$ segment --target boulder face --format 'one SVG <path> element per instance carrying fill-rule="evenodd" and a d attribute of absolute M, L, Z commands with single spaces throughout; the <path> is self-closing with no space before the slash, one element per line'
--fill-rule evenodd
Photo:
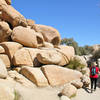
<path fill-rule="evenodd" d="M 60 45 L 55 47 L 58 49 L 56 49 L 60 54 L 61 52 L 62 58 L 62 59 L 60 63 L 58 64 L 61 66 L 63 66 L 69 63 L 70 60 L 74 57 L 75 53 L 74 48 L 71 46 Z"/>
<path fill-rule="evenodd" d="M 48 42 L 44 42 L 43 47 L 48 48 L 54 48 L 53 44 L 52 44 Z"/>
<path fill-rule="evenodd" d="M 34 83 L 38 86 L 41 87 L 48 86 L 48 82 L 44 75 L 40 69 L 41 68 L 35 68 L 27 67 L 23 67 L 20 72 L 22 73 L 20 74 L 22 74 Z"/>
<path fill-rule="evenodd" d="M 24 49 L 28 50 L 29 53 L 32 59 L 33 65 L 35 67 L 40 67 L 41 65 L 42 64 L 38 61 L 37 56 L 37 55 L 40 51 L 40 49 L 34 48 L 26 48 Z"/>
<path fill-rule="evenodd" d="M 46 66 L 42 66 L 42 70 L 48 80 L 50 85 L 53 86 L 58 86 L 63 85 L 67 83 L 73 81 L 71 80 L 79 79 L 83 76 L 82 75 L 80 72 L 66 68 L 61 67 L 56 65 L 44 65 Z"/>
<path fill-rule="evenodd" d="M 11 64 L 11 63 L 7 55 L 3 54 L 0 54 L 0 57 L 3 61 L 6 66 L 6 68 L 10 68 Z"/>
<path fill-rule="evenodd" d="M 85 65 L 86 67 L 87 65 L 87 63 L 84 57 L 82 56 L 75 55 L 74 58 L 75 59 L 79 60 L 81 64 Z"/>
<path fill-rule="evenodd" d="M 5 52 L 8 56 L 10 60 L 11 62 L 13 57 L 13 56 L 17 50 L 22 48 L 22 45 L 18 43 L 14 42 L 3 42 L 0 44 L 5 50 Z"/>
<path fill-rule="evenodd" d="M 77 89 L 82 88 L 83 84 L 80 79 L 76 79 L 78 80 L 74 80 L 70 83 L 77 88 Z"/>
<path fill-rule="evenodd" d="M 25 87 L 28 87 L 26 88 L 31 87 L 35 86 L 35 84 L 34 84 L 22 75 L 15 71 L 8 71 L 8 74 L 9 78 L 10 78 L 14 80 L 19 83 Z"/>
<path fill-rule="evenodd" d="M 0 78 L 6 78 L 7 76 L 7 70 L 5 65 L 3 61 L 2 60 L 1 58 L 0 61 Z"/>
<path fill-rule="evenodd" d="M 25 26 L 26 28 L 27 24 L 26 19 L 25 19 L 23 15 L 22 15 L 17 11 L 10 5 L 7 5 L 7 3 L 2 2 L 4 3 L 1 2 L 0 9 L 2 13 L 0 14 L 0 18 L 5 21 L 9 22 L 12 26 L 13 27 L 18 26 L 22 25 L 20 26 Z"/>
<path fill-rule="evenodd" d="M 1 46 L 0 47 L 0 54 L 4 54 L 5 53 L 5 49 Z"/>
<path fill-rule="evenodd" d="M 62 94 L 67 96 L 68 97 L 72 97 L 70 96 L 76 95 L 77 91 L 76 87 L 72 86 L 74 85 L 68 84 L 67 84 L 62 91 Z"/>
<path fill-rule="evenodd" d="M 53 44 L 54 45 L 59 45 L 61 40 L 60 35 L 58 31 L 52 27 L 48 26 L 35 24 L 33 27 L 33 29 L 37 32 L 43 33 L 42 34 L 43 36 L 45 41 Z"/>
<path fill-rule="evenodd" d="M 37 45 L 42 45 L 43 43 L 43 38 L 41 34 L 37 33 L 32 29 L 26 28 L 21 26 L 17 26 L 19 27 L 14 28 L 11 36 L 13 41 L 15 41 L 25 46 L 35 48 L 39 46 Z"/>
<path fill-rule="evenodd" d="M 10 38 L 12 31 L 7 23 L 3 21 L 1 21 L 0 24 L 0 42 L 2 42 L 10 40 Z"/>
<path fill-rule="evenodd" d="M 33 63 L 30 55 L 28 51 L 29 50 L 27 50 L 24 48 L 23 48 L 19 50 L 14 54 L 13 59 L 13 65 L 16 66 L 33 66 Z"/>
<path fill-rule="evenodd" d="M 43 51 L 43 48 L 40 52 L 40 53 L 37 54 L 37 57 L 38 61 L 44 64 L 59 64 L 59 63 L 61 60 L 61 56 L 59 52 L 58 52 L 54 49 L 47 49 L 49 48 L 45 49 Z"/>

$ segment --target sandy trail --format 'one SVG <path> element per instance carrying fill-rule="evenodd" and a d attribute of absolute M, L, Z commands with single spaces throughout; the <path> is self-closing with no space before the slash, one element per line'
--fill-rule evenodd
<path fill-rule="evenodd" d="M 98 81 L 98 86 L 96 90 L 96 92 L 95 90 L 92 94 L 90 88 L 90 87 L 86 89 L 79 89 L 77 93 L 77 96 L 71 99 L 72 100 L 100 100 L 100 77 Z"/>

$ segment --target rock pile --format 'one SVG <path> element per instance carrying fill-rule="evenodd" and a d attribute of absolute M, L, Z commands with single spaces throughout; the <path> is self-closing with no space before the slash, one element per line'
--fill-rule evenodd
<path fill-rule="evenodd" d="M 35 84 L 40 87 L 49 86 L 47 85 L 54 86 L 60 86 L 70 82 L 73 80 L 79 79 L 83 76 L 80 72 L 65 68 L 61 67 L 69 63 L 69 62 L 75 54 L 74 52 L 74 48 L 70 46 L 66 46 L 60 45 L 61 38 L 59 33 L 55 28 L 48 26 L 43 25 L 35 24 L 35 21 L 28 19 L 27 19 L 17 11 L 11 6 L 11 0 L 0 0 L 0 78 L 2 79 L 9 80 L 14 79 L 15 81 L 25 85 L 26 86 L 30 86 L 31 82 Z M 18 72 L 12 71 L 11 71 L 12 69 L 17 71 Z"/>

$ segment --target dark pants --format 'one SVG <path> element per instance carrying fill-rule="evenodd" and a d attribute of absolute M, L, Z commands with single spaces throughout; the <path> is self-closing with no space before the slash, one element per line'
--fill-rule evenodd
<path fill-rule="evenodd" d="M 90 78 L 91 80 L 91 88 L 92 90 L 94 86 L 94 89 L 96 89 L 97 79 L 98 78 Z"/>

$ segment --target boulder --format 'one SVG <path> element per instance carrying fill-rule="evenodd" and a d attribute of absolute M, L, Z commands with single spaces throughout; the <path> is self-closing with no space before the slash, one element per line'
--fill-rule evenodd
<path fill-rule="evenodd" d="M 52 49 L 48 48 L 44 48 L 46 49 L 42 49 L 41 52 L 38 53 L 37 56 L 38 61 L 42 63 L 43 64 L 59 64 L 62 58 L 60 57 L 62 57 L 59 52 L 58 52 L 54 49 L 50 48 Z"/>
<path fill-rule="evenodd" d="M 88 67 L 84 67 L 81 71 L 83 74 L 89 77 L 90 75 L 90 69 Z"/>
<path fill-rule="evenodd" d="M 76 79 L 78 80 L 74 80 L 70 83 L 78 89 L 83 87 L 83 84 L 80 79 Z"/>
<path fill-rule="evenodd" d="M 29 67 L 25 66 L 27 67 L 23 67 L 20 72 L 22 74 L 34 83 L 38 86 L 41 87 L 48 86 L 48 82 L 46 78 L 40 69 L 41 68 L 33 68 Z"/>
<path fill-rule="evenodd" d="M 83 87 L 89 87 L 90 83 L 90 78 L 88 76 L 84 75 L 83 75 L 82 79 L 81 77 L 83 83 Z"/>
<path fill-rule="evenodd" d="M 5 49 L 1 46 L 0 47 L 0 54 L 4 54 L 5 53 Z"/>
<path fill-rule="evenodd" d="M 68 84 L 67 84 L 62 91 L 62 94 L 68 97 L 72 97 L 76 95 L 77 91 L 76 87 L 72 86 L 74 85 Z"/>
<path fill-rule="evenodd" d="M 0 42 L 2 42 L 10 40 L 10 38 L 12 31 L 7 23 L 3 21 L 1 21 L 0 24 Z"/>
<path fill-rule="evenodd" d="M 18 43 L 14 42 L 3 42 L 1 43 L 0 44 L 3 48 L 4 48 L 6 53 L 8 56 L 10 60 L 11 62 L 13 57 L 13 56 L 17 50 L 22 48 L 22 45 Z"/>
<path fill-rule="evenodd" d="M 0 57 L 3 61 L 6 66 L 6 68 L 10 68 L 11 64 L 9 59 L 8 56 L 9 55 L 4 54 L 0 54 Z"/>
<path fill-rule="evenodd" d="M 24 86 L 29 88 L 30 87 L 31 87 L 36 85 L 34 84 L 22 75 L 15 71 L 8 71 L 8 76 L 14 80 L 15 81 L 19 83 Z"/>
<path fill-rule="evenodd" d="M 2 60 L 1 58 L 0 61 L 0 78 L 6 78 L 7 76 L 7 70 L 5 65 L 3 61 Z"/>
<path fill-rule="evenodd" d="M 35 32 L 33 29 L 27 28 L 21 26 L 17 26 L 19 27 L 14 28 L 11 36 L 12 40 L 17 42 L 25 46 L 35 48 L 39 46 L 43 45 L 43 40 L 44 42 L 43 37 L 40 33 Z"/>
<path fill-rule="evenodd" d="M 48 42 L 44 42 L 43 47 L 48 48 L 54 48 L 53 44 L 52 44 Z"/>
<path fill-rule="evenodd" d="M 63 66 L 69 63 L 69 62 L 73 57 L 75 54 L 74 48 L 71 46 L 60 45 L 55 47 L 58 49 L 56 49 L 60 54 L 61 52 L 62 58 L 62 59 L 60 63 L 58 64 L 61 66 Z"/>
<path fill-rule="evenodd" d="M 21 49 L 17 51 L 16 52 L 13 57 L 13 65 L 16 66 L 33 66 L 32 58 L 31 57 L 28 51 L 29 50 L 27 50 L 24 48 Z"/>
<path fill-rule="evenodd" d="M 1 10 L 0 18 L 5 21 L 11 24 L 12 27 L 21 26 L 19 25 L 24 26 L 26 27 L 27 25 L 26 19 L 25 19 L 23 15 L 22 15 L 17 11 L 10 5 L 6 5 L 8 4 L 5 2 L 0 2 L 0 12 Z M 6 0 L 7 1 L 9 0 Z M 4 1 L 4 0 L 3 0 L 3 1 Z"/>
<path fill-rule="evenodd" d="M 79 79 L 82 77 L 82 74 L 78 71 L 66 68 L 61 67 L 56 65 L 44 65 L 43 67 L 42 65 L 42 70 L 48 80 L 50 85 L 53 86 L 60 86 L 72 81 L 72 80 Z"/>
<path fill-rule="evenodd" d="M 75 59 L 79 60 L 81 64 L 84 64 L 82 65 L 87 66 L 87 63 L 84 57 L 82 56 L 75 55 L 74 58 Z"/>
<path fill-rule="evenodd" d="M 59 45 L 61 40 L 60 35 L 58 31 L 52 27 L 43 25 L 35 24 L 33 27 L 33 29 L 37 32 L 43 33 L 42 34 L 43 36 L 45 41 L 53 44 L 54 45 Z"/>
<path fill-rule="evenodd" d="M 32 59 L 33 65 L 35 67 L 40 67 L 41 65 L 42 64 L 38 61 L 37 56 L 37 55 L 40 51 L 40 49 L 34 48 L 26 48 L 24 49 L 28 50 L 29 53 Z"/>
<path fill-rule="evenodd" d="M 8 5 L 11 5 L 11 0 L 5 0 Z"/>

